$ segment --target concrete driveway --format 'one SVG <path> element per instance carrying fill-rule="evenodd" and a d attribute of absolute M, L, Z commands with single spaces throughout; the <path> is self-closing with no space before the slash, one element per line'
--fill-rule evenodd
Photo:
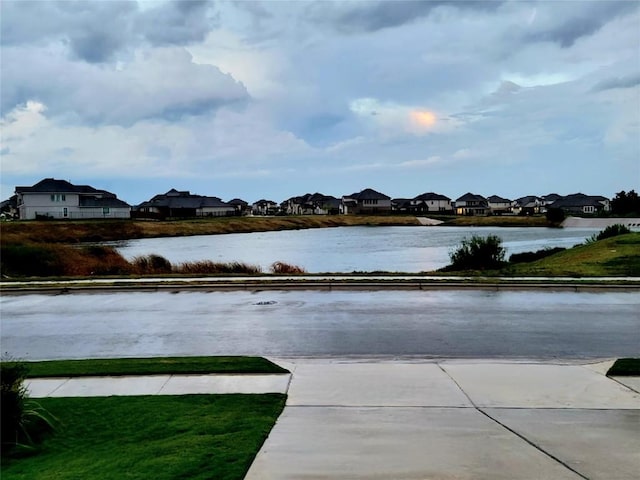
<path fill-rule="evenodd" d="M 433 363 L 373 362 L 297 359 L 292 362 L 277 361 L 293 371 L 287 405 L 247 475 L 246 479 L 492 479 L 634 479 L 640 471 L 640 397 L 631 379 L 628 387 L 603 375 L 608 365 L 592 365 L 471 361 L 445 361 Z"/>

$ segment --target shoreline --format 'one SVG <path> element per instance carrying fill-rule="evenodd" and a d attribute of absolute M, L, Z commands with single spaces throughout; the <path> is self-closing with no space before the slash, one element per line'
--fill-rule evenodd
<path fill-rule="evenodd" d="M 227 217 L 162 221 L 134 220 L 86 220 L 32 221 L 6 222 L 2 224 L 2 244 L 31 242 L 72 244 L 130 240 L 134 239 L 246 233 L 323 228 L 357 226 L 375 227 L 380 226 L 411 226 L 427 228 L 416 216 L 363 216 L 337 215 L 331 216 L 236 217 Z M 428 216 L 427 218 L 444 222 L 437 226 L 468 227 L 552 227 L 544 216 L 528 217 L 505 216 L 475 217 Z"/>

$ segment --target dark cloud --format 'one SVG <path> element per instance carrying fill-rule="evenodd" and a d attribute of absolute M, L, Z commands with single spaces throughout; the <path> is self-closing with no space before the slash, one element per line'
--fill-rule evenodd
<path fill-rule="evenodd" d="M 110 60 L 115 53 L 125 44 L 124 38 L 107 31 L 87 31 L 70 39 L 70 46 L 73 53 L 76 57 L 90 63 L 101 63 Z"/>
<path fill-rule="evenodd" d="M 216 19 L 210 15 L 211 2 L 204 0 L 175 0 L 142 13 L 137 20 L 136 25 L 138 31 L 153 45 L 183 45 L 203 40 L 212 27 L 212 23 L 217 23 Z"/>
<path fill-rule="evenodd" d="M 338 30 L 349 32 L 371 32 L 402 25 L 430 15 L 432 11 L 440 7 L 448 6 L 460 9 L 485 10 L 495 10 L 503 3 L 501 0 L 489 1 L 442 0 L 424 1 L 400 0 L 396 1 L 355 2 L 349 5 L 346 10 L 342 9 L 336 10 L 332 4 L 328 6 L 322 2 L 313 6 L 311 10 L 311 16 L 335 25 Z"/>
<path fill-rule="evenodd" d="M 568 18 L 564 19 L 558 24 L 546 27 L 528 34 L 523 38 L 527 42 L 554 42 L 565 48 L 570 47 L 580 38 L 594 34 L 613 19 L 638 10 L 639 3 L 635 1 L 599 1 L 597 2 L 586 2 L 580 5 L 581 8 L 575 8 L 571 11 L 578 13 Z M 561 16 L 563 11 L 558 10 Z"/>
<path fill-rule="evenodd" d="M 71 2 L 67 1 L 55 2 L 29 1 L 20 2 L 11 0 L 2 3 L 1 29 L 2 27 L 2 45 L 40 44 L 47 41 L 61 41 L 69 46 L 70 51 L 73 56 L 91 63 L 102 62 L 112 58 L 116 51 L 132 41 L 131 20 L 138 10 L 137 2 L 128 1 L 91 2 L 81 1 Z"/>
<path fill-rule="evenodd" d="M 622 88 L 631 88 L 640 85 L 640 73 L 636 73 L 636 74 L 624 77 L 615 77 L 604 80 L 597 83 L 592 89 L 593 92 Z"/>
<path fill-rule="evenodd" d="M 9 0 L 2 3 L 2 13 L 0 19 L 2 45 L 36 45 L 46 42 L 59 41 L 68 46 L 72 56 L 90 63 L 100 63 L 114 59 L 117 53 L 145 42 L 155 46 L 185 45 L 202 40 L 217 22 L 212 10 L 212 4 L 207 0 L 176 0 L 158 4 L 147 10 L 140 10 L 137 2 L 125 0 L 101 1 L 62 1 L 58 2 Z"/>

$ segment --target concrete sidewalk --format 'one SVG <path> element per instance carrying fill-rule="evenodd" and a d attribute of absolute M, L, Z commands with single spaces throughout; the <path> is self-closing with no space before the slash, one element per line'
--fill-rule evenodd
<path fill-rule="evenodd" d="M 593 364 L 467 360 L 357 360 L 297 359 L 270 359 L 291 371 L 293 375 L 162 375 L 143 377 L 122 377 L 34 379 L 27 383 L 32 396 L 172 395 L 198 393 L 288 393 L 287 405 L 247 474 L 247 480 L 284 479 L 588 479 L 636 479 L 640 470 L 640 378 L 608 378 L 604 375 L 612 362 Z"/>
<path fill-rule="evenodd" d="M 242 394 L 287 393 L 291 374 L 231 375 L 211 374 L 213 375 L 161 375 L 137 376 L 81 377 L 75 377 L 30 379 L 25 382 L 29 395 L 34 398 L 54 397 L 134 396 L 139 395 L 174 395 L 197 394 Z"/>
<path fill-rule="evenodd" d="M 632 389 L 604 376 L 608 365 L 592 365 L 466 361 L 360 363 L 325 360 L 296 360 L 289 364 L 275 360 L 293 371 L 287 406 L 253 464 L 246 478 L 250 480 L 279 479 L 580 479 L 635 479 L 640 471 L 640 394 Z"/>

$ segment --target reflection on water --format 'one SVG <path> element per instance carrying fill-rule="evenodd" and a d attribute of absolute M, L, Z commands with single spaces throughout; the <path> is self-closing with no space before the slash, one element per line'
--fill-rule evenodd
<path fill-rule="evenodd" d="M 498 235 L 507 249 L 507 255 L 550 247 L 571 247 L 600 230 L 596 229 L 557 229 L 533 227 L 511 228 L 485 227 L 337 227 L 331 228 L 270 232 L 266 232 L 132 240 L 115 246 L 127 258 L 154 253 L 165 257 L 174 263 L 198 260 L 208 260 L 224 262 L 239 261 L 260 265 L 266 270 L 274 261 L 282 261 L 302 266 L 309 272 L 341 272 L 368 271 L 411 272 L 431 271 L 449 264 L 449 253 L 465 237 L 473 235 Z"/>

